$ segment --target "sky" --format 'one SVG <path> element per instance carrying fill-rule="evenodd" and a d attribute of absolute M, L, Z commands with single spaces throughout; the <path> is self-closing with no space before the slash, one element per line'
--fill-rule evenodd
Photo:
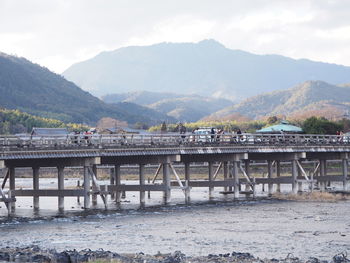
<path fill-rule="evenodd" d="M 239 49 L 258 54 L 278 54 L 294 58 L 307 58 L 313 60 L 350 66 L 350 0 L 180 0 L 0 0 L 0 52 L 24 57 L 57 73 L 61 73 L 73 64 L 91 58 L 103 51 L 112 50 L 131 45 L 149 45 L 162 42 L 198 42 L 204 39 L 214 39 L 231 49 Z"/>

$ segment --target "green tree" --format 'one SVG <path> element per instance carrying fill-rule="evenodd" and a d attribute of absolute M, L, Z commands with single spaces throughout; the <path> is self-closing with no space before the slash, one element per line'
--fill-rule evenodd
<path fill-rule="evenodd" d="M 164 121 L 161 126 L 161 129 L 159 129 L 163 132 L 166 132 L 167 130 L 167 126 L 165 122 L 166 121 Z"/>
<path fill-rule="evenodd" d="M 267 123 L 270 125 L 275 124 L 278 120 L 279 119 L 275 116 L 270 116 L 269 118 L 268 116 Z"/>
<path fill-rule="evenodd" d="M 339 123 L 330 121 L 327 119 L 323 117 L 318 118 L 316 117 L 311 117 L 307 119 L 303 123 L 302 127 L 305 133 L 310 134 L 336 134 L 336 132 L 342 130 L 342 125 Z"/>

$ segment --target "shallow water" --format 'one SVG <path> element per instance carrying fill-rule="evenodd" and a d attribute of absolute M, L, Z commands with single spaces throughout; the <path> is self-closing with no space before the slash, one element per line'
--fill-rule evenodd
<path fill-rule="evenodd" d="M 191 195 L 194 205 L 188 206 L 183 204 L 183 193 L 175 190 L 172 194 L 172 204 L 166 207 L 161 205 L 161 193 L 152 193 L 151 199 L 147 199 L 147 209 L 138 210 L 138 193 L 128 193 L 122 205 L 123 210 L 117 210 L 113 202 L 109 201 L 110 212 L 100 209 L 84 212 L 75 198 L 65 198 L 66 212 L 57 213 L 57 198 L 41 198 L 40 202 L 42 209 L 34 214 L 31 209 L 32 199 L 26 198 L 19 201 L 15 217 L 7 218 L 5 209 L 1 207 L 0 240 L 0 247 L 13 246 L 39 245 L 44 248 L 69 249 L 102 248 L 121 253 L 133 253 L 142 251 L 150 254 L 172 252 L 178 249 L 188 255 L 206 255 L 212 253 L 225 253 L 235 251 L 248 252 L 260 257 L 285 257 L 290 253 L 301 258 L 316 257 L 329 260 L 333 255 L 342 252 L 350 252 L 350 201 L 326 202 L 297 202 L 262 199 L 255 201 L 233 201 L 232 197 L 224 198 L 217 189 L 214 202 L 207 203 L 208 195 L 207 189 L 195 188 Z M 76 181 L 67 180 L 66 185 L 76 185 Z M 47 179 L 47 184 L 51 185 L 51 179 Z M 23 178 L 23 188 L 27 182 Z"/>

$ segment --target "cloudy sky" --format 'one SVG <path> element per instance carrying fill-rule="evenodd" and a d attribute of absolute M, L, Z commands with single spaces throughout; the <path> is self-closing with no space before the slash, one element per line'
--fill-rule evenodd
<path fill-rule="evenodd" d="M 60 73 L 72 64 L 92 57 L 102 51 L 111 50 L 130 45 L 147 45 L 160 42 L 197 42 L 204 39 L 212 38 L 232 49 L 239 49 L 258 54 L 279 54 L 295 58 L 305 58 L 350 66 L 350 1 L 346 0 L 201 0 L 6 0 L 0 0 L 0 51 L 25 57 L 54 71 Z"/>

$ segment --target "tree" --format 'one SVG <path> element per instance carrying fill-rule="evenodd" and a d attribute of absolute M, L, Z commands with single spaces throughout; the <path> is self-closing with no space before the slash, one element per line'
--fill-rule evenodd
<path fill-rule="evenodd" d="M 167 126 L 165 122 L 164 120 L 161 126 L 161 132 L 166 132 L 167 130 Z"/>
<path fill-rule="evenodd" d="M 323 117 L 319 118 L 315 117 L 311 117 L 307 119 L 303 123 L 302 127 L 305 133 L 310 134 L 336 134 L 336 132 L 342 130 L 342 125 L 339 123 L 334 122 L 330 121 Z"/>
<path fill-rule="evenodd" d="M 275 116 L 271 116 L 267 118 L 267 121 L 269 125 L 275 124 L 278 120 L 279 119 Z"/>

